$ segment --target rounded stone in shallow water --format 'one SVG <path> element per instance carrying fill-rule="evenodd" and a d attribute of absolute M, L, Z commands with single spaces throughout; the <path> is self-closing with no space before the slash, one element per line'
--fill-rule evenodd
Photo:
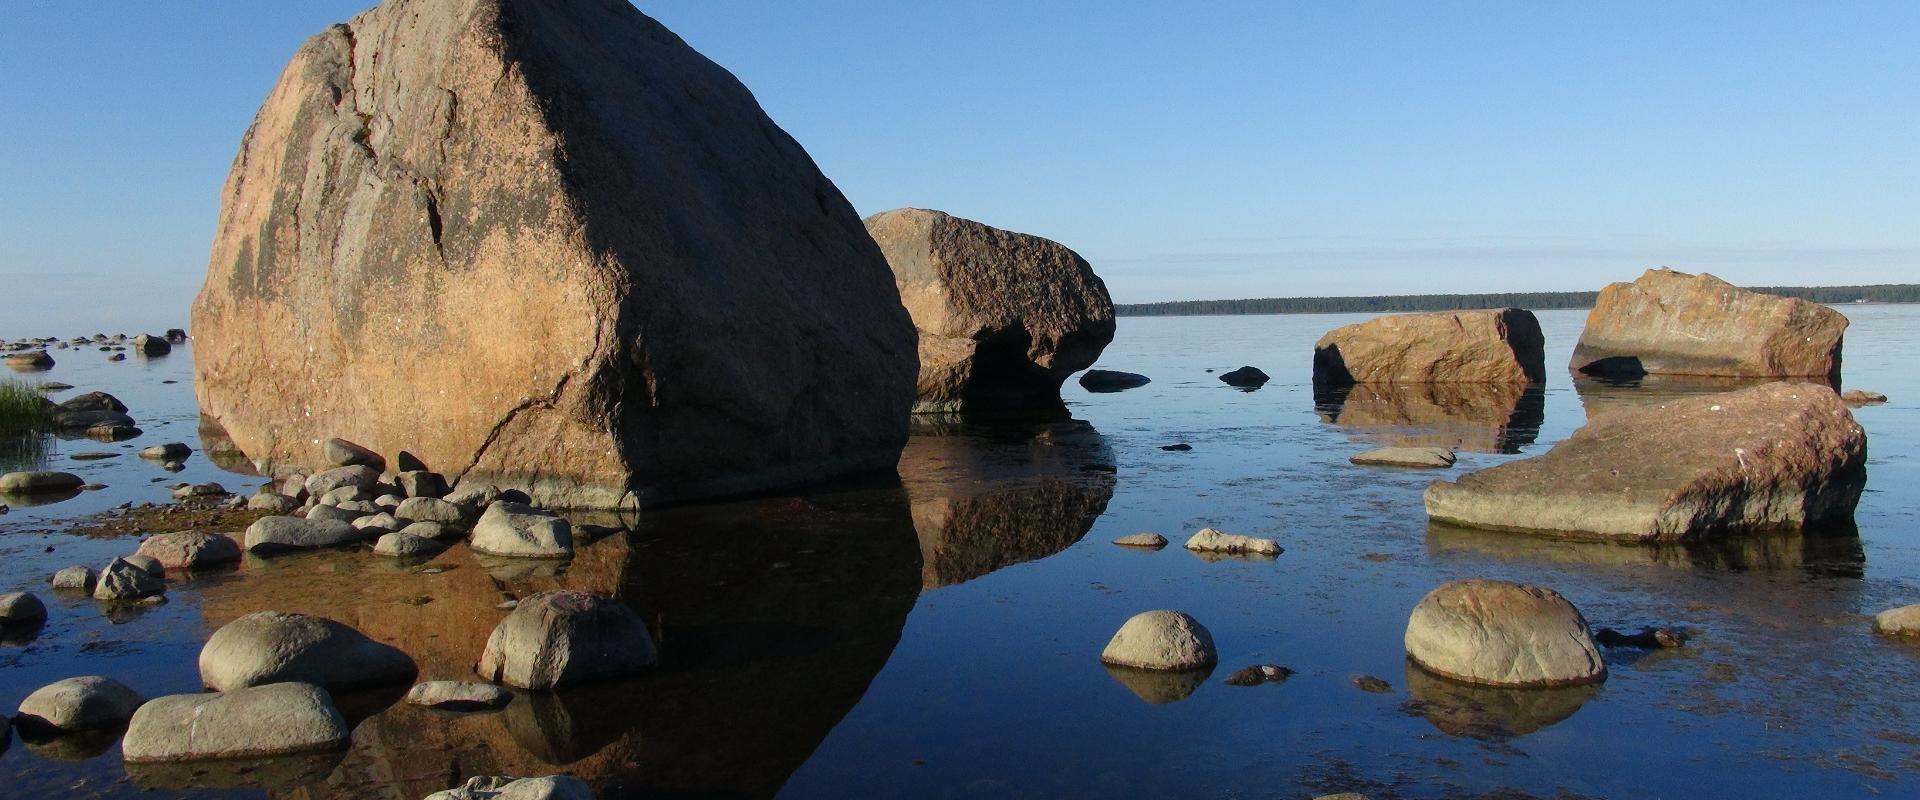
<path fill-rule="evenodd" d="M 1138 669 L 1176 671 L 1210 667 L 1217 663 L 1217 652 L 1209 630 L 1192 617 L 1182 612 L 1170 610 L 1157 610 L 1142 613 L 1130 618 L 1116 633 L 1102 652 L 1101 659 L 1106 664 Z"/>
<path fill-rule="evenodd" d="M 25 494 L 74 490 L 85 484 L 85 480 L 71 473 L 52 471 L 28 471 L 7 473 L 0 476 L 0 493 L 14 493 Z"/>
<path fill-rule="evenodd" d="M 240 560 L 242 554 L 240 543 L 225 535 L 188 531 L 159 534 L 149 537 L 140 544 L 136 555 L 148 556 L 157 561 L 162 567 L 172 569 L 192 569 Z"/>
<path fill-rule="evenodd" d="M 381 536 L 373 548 L 375 553 L 379 555 L 402 558 L 421 558 L 439 554 L 447 549 L 447 545 L 434 539 L 403 532 L 394 532 Z"/>
<path fill-rule="evenodd" d="M 486 679 L 520 688 L 548 689 L 566 685 L 633 675 L 651 669 L 658 659 L 650 632 L 636 611 L 617 600 L 575 591 L 549 591 L 525 598 L 492 631 L 476 669 Z"/>
<path fill-rule="evenodd" d="M 1885 634 L 1907 636 L 1920 636 L 1920 603 L 1881 611 L 1874 619 L 1874 627 L 1877 632 Z"/>
<path fill-rule="evenodd" d="M 388 685 L 412 679 L 417 669 L 412 659 L 396 648 L 374 641 L 358 631 L 334 620 L 308 615 L 261 611 L 234 620 L 213 633 L 200 653 L 199 665 L 202 684 L 219 691 L 290 681 L 316 684 L 334 692 Z"/>
<path fill-rule="evenodd" d="M 36 596 L 29 592 L 0 594 L 0 624 L 22 624 L 38 622 L 46 619 L 47 613 L 44 603 Z"/>
<path fill-rule="evenodd" d="M 36 690 L 21 702 L 16 724 L 54 731 L 82 731 L 116 726 L 129 720 L 145 699 L 138 693 L 118 681 L 103 676 L 84 676 L 61 680 Z"/>
<path fill-rule="evenodd" d="M 1143 532 L 1119 537 L 1113 540 L 1113 544 L 1128 547 L 1158 549 L 1165 547 L 1168 543 L 1165 537 L 1157 533 Z"/>
<path fill-rule="evenodd" d="M 1410 617 L 1404 638 L 1407 653 L 1414 663 L 1438 675 L 1463 682 L 1495 686 L 1572 686 L 1601 682 L 1608 672 L 1583 616 L 1569 601 L 1550 589 L 1511 582 L 1473 579 L 1448 582 L 1432 591 L 1417 604 Z"/>
<path fill-rule="evenodd" d="M 130 763 L 208 760 L 345 750 L 350 741 L 350 728 L 322 688 L 308 683 L 279 683 L 210 694 L 188 694 L 157 698 L 143 705 L 133 716 L 122 744 L 124 759 Z"/>

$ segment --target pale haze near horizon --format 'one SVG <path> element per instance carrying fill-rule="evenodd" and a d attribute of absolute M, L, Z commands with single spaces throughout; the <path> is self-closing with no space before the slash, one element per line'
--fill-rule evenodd
<path fill-rule="evenodd" d="M 1594 289 L 1654 266 L 1711 272 L 1746 286 L 1918 282 L 1920 278 L 1920 3 L 1535 4 L 1018 2 L 920 3 L 642 0 L 636 4 L 739 77 L 864 215 L 912 204 L 1060 240 L 1088 257 L 1120 302 L 1221 298 Z M 0 336 L 65 335 L 180 327 L 203 278 L 222 185 L 242 132 L 303 39 L 370 6 L 369 1 L 202 2 L 21 3 L 9 7 L 9 44 L 0 51 L 0 138 Z"/>

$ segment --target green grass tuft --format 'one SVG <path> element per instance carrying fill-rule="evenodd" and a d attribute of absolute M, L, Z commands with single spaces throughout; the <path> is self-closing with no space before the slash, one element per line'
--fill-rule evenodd
<path fill-rule="evenodd" d="M 12 380 L 0 381 L 0 433 L 35 433 L 49 430 L 53 421 L 47 402 L 37 389 Z"/>

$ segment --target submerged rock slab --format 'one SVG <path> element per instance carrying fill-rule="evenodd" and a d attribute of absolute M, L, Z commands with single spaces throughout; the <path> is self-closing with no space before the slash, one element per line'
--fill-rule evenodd
<path fill-rule="evenodd" d="M 381 454 L 407 450 L 447 475 L 521 489 L 545 507 L 607 507 L 695 500 L 892 467 L 904 442 L 916 371 L 914 331 L 881 253 L 844 197 L 734 77 L 626 2 L 551 3 L 528 0 L 392 0 L 309 39 L 292 59 L 244 139 L 226 185 L 206 282 L 193 306 L 198 400 L 249 456 L 278 468 L 318 467 L 316 442 L 340 435 Z"/>
<path fill-rule="evenodd" d="M 1544 338 L 1535 315 L 1523 309 L 1506 308 L 1493 310 L 1437 312 L 1385 316 L 1335 329 L 1319 338 L 1313 353 L 1313 381 L 1333 385 L 1392 383 L 1524 383 L 1545 381 Z"/>
<path fill-rule="evenodd" d="M 1599 416 L 1544 455 L 1470 473 L 1454 482 L 1431 483 L 1425 493 L 1426 510 L 1431 519 L 1466 526 L 1632 541 L 1689 539 L 1712 533 L 1766 530 L 1804 530 L 1821 524 L 1850 520 L 1865 482 L 1866 434 L 1832 390 L 1814 385 L 1781 382 L 1729 393 L 1695 396 L 1654 405 L 1624 408 Z"/>
<path fill-rule="evenodd" d="M 1092 365 L 1115 334 L 1115 310 L 1104 283 L 1082 257 L 1060 244 L 1040 237 L 1003 230 L 934 210 L 904 208 L 873 215 L 864 222 L 893 270 L 899 293 L 919 333 L 918 413 L 1058 406 L 1060 388 L 1068 376 Z"/>
<path fill-rule="evenodd" d="M 1820 377 L 1836 383 L 1840 379 L 1842 340 L 1848 321 L 1844 315 L 1819 303 L 1744 290 L 1709 274 L 1692 275 L 1663 268 L 1650 270 L 1631 283 L 1613 283 L 1601 291 L 1569 364 L 1575 372 L 1599 375 L 1677 374 L 1740 377 Z"/>

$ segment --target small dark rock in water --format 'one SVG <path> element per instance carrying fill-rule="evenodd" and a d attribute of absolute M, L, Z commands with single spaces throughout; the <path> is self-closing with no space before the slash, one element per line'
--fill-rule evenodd
<path fill-rule="evenodd" d="M 1608 628 L 1600 628 L 1593 633 L 1594 641 L 1603 647 L 1631 647 L 1645 649 L 1661 649 L 1682 647 L 1686 642 L 1687 638 L 1685 634 L 1677 630 L 1649 627 L 1632 634 L 1627 634 Z"/>
<path fill-rule="evenodd" d="M 83 452 L 75 453 L 69 456 L 72 460 L 81 461 L 89 461 L 109 459 L 118 457 L 121 453 L 101 452 Z"/>
<path fill-rule="evenodd" d="M 111 362 L 117 362 L 126 360 L 126 355 L 123 353 L 116 353 L 108 357 L 107 360 Z"/>
<path fill-rule="evenodd" d="M 168 329 L 165 333 L 165 337 L 168 341 L 176 344 L 185 342 L 188 338 L 187 332 L 182 329 L 174 328 Z"/>
<path fill-rule="evenodd" d="M 1145 385 L 1152 381 L 1147 376 L 1126 372 L 1096 369 L 1085 372 L 1079 380 L 1080 385 L 1090 392 L 1103 393 L 1117 392 Z"/>
<path fill-rule="evenodd" d="M 1190 451 L 1193 449 L 1191 445 L 1184 443 L 1174 443 L 1176 444 L 1165 445 L 1160 447 L 1163 451 L 1180 452 Z"/>
<path fill-rule="evenodd" d="M 192 453 L 192 449 L 184 443 L 174 442 L 147 447 L 138 452 L 141 457 L 165 461 L 182 461 Z"/>
<path fill-rule="evenodd" d="M 1390 693 L 1394 690 L 1389 683 L 1376 677 L 1368 675 L 1359 675 L 1352 678 L 1352 684 L 1360 690 L 1371 693 Z"/>
<path fill-rule="evenodd" d="M 48 393 L 69 390 L 75 388 L 73 385 L 60 382 L 47 382 L 42 384 L 38 387 L 39 391 Z"/>
<path fill-rule="evenodd" d="M 1267 374 L 1256 368 L 1249 366 L 1244 366 L 1230 372 L 1220 375 L 1220 380 L 1232 386 L 1240 388 L 1257 388 L 1268 382 L 1270 378 Z"/>
<path fill-rule="evenodd" d="M 1235 672 L 1225 680 L 1226 684 L 1237 686 L 1252 686 L 1270 682 L 1283 682 L 1295 672 L 1287 667 L 1275 665 L 1258 665 L 1246 667 Z"/>
<path fill-rule="evenodd" d="M 161 468 L 169 472 L 179 472 L 185 470 L 185 465 L 180 461 L 175 460 L 166 462 Z"/>

